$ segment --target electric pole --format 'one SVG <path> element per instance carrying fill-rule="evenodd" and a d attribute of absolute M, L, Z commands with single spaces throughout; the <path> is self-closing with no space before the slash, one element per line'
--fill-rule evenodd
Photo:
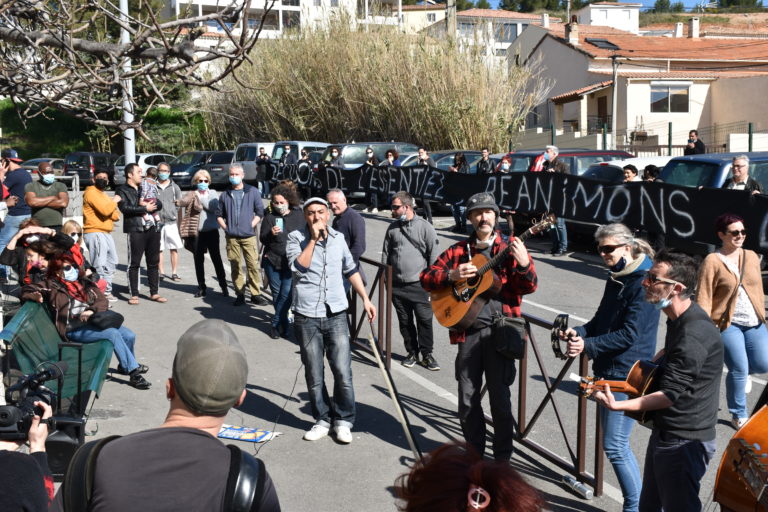
<path fill-rule="evenodd" d="M 123 95 L 122 104 L 123 104 L 122 115 L 122 120 L 126 123 L 131 123 L 134 119 L 134 115 L 132 103 L 132 79 L 122 80 Z M 135 130 L 132 128 L 127 128 L 123 130 L 124 153 L 124 162 L 126 165 L 130 163 L 135 163 L 136 159 L 135 152 Z M 128 0 L 120 0 L 119 4 L 121 21 L 127 25 L 128 21 Z M 121 44 L 130 44 L 130 36 L 128 32 L 125 28 L 121 28 Z M 125 58 L 122 64 L 123 72 L 128 73 L 131 71 L 131 59 Z"/>

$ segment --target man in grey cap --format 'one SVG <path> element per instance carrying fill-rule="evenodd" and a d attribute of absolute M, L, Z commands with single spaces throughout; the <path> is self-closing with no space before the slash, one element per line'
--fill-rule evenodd
<path fill-rule="evenodd" d="M 312 412 L 316 424 L 304 435 L 304 440 L 315 441 L 326 436 L 333 425 L 337 441 L 347 444 L 352 441 L 351 429 L 355 418 L 355 402 L 351 366 L 351 355 L 346 314 L 348 303 L 344 290 L 343 279 L 348 278 L 353 288 L 363 301 L 364 308 L 371 322 L 375 318 L 376 310 L 368 297 L 353 257 L 342 234 L 327 224 L 330 218 L 329 204 L 322 198 L 312 197 L 302 205 L 307 226 L 288 234 L 286 254 L 293 276 L 294 291 L 293 296 L 294 328 L 300 347 Z M 324 380 L 324 354 L 326 354 L 335 381 L 333 397 L 330 401 Z"/>
<path fill-rule="evenodd" d="M 190 327 L 179 339 L 171 376 L 166 383 L 166 395 L 171 407 L 161 427 L 128 435 L 109 442 L 103 446 L 98 454 L 89 511 L 129 512 L 159 510 L 209 511 L 223 510 L 222 505 L 228 499 L 227 490 L 231 451 L 216 438 L 229 410 L 240 405 L 245 400 L 248 369 L 245 352 L 231 328 L 222 320 L 203 320 Z M 257 507 L 249 509 L 265 512 L 279 512 L 280 506 L 272 480 L 263 468 L 263 492 L 255 497 Z"/>
<path fill-rule="evenodd" d="M 474 230 L 468 239 L 454 244 L 439 256 L 435 262 L 421 273 L 420 282 L 427 291 L 435 291 L 450 286 L 455 282 L 472 278 L 479 271 L 471 259 L 480 253 L 489 260 L 507 250 L 508 254 L 493 270 L 502 284 L 498 295 L 476 299 L 482 306 L 470 327 L 464 330 L 453 329 L 449 330 L 451 344 L 458 344 L 456 370 L 459 389 L 459 418 L 465 440 L 482 456 L 486 446 L 486 425 L 481 403 L 481 387 L 485 376 L 494 428 L 493 455 L 497 461 L 508 462 L 511 456 L 514 431 L 510 395 L 510 387 L 514 380 L 516 370 L 513 359 L 508 359 L 496 351 L 493 334 L 493 322 L 495 316 L 521 317 L 522 295 L 535 292 L 537 285 L 537 277 L 533 262 L 521 240 L 512 237 L 508 239 L 497 229 L 499 209 L 492 194 L 483 192 L 471 196 L 467 203 L 467 216 Z"/>

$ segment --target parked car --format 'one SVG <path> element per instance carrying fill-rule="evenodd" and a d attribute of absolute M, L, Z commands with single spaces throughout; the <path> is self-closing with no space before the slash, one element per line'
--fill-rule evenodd
<path fill-rule="evenodd" d="M 731 168 L 732 160 L 735 156 L 746 155 L 750 158 L 749 175 L 759 181 L 764 191 L 768 191 L 768 152 L 734 153 L 731 153 L 713 153 L 676 157 L 671 159 L 661 172 L 660 177 L 664 182 L 684 186 L 720 188 L 731 175 Z"/>
<path fill-rule="evenodd" d="M 216 188 L 216 187 L 221 188 L 227 187 L 229 175 L 229 169 L 234 157 L 234 151 L 221 151 L 213 154 L 208 161 L 209 162 L 200 168 L 206 170 L 211 176 L 211 181 L 210 186 Z"/>
<path fill-rule="evenodd" d="M 300 157 L 301 150 L 305 150 L 309 153 L 315 151 L 323 151 L 330 144 L 323 142 L 301 141 L 279 141 L 274 143 L 274 147 L 271 153 L 271 158 L 275 161 L 279 161 L 283 154 L 285 145 L 290 145 L 291 151 L 296 157 L 297 161 Z"/>
<path fill-rule="evenodd" d="M 117 155 L 108 153 L 88 152 L 73 152 L 66 156 L 63 175 L 67 176 L 78 175 L 81 188 L 93 184 L 93 177 L 95 173 L 105 171 L 109 177 L 110 184 L 114 186 L 114 162 L 118 159 Z"/>
<path fill-rule="evenodd" d="M 212 155 L 216 153 L 215 151 L 192 151 L 183 153 L 170 162 L 171 170 L 171 178 L 180 188 L 191 188 L 191 180 L 193 175 L 201 168 L 208 163 Z"/>
<path fill-rule="evenodd" d="M 61 158 L 37 158 L 24 161 L 20 166 L 32 174 L 33 178 L 36 178 L 39 164 L 46 162 L 50 163 L 54 170 L 54 174 L 58 176 L 63 176 L 65 160 Z"/>
<path fill-rule="evenodd" d="M 581 176 L 584 177 L 612 183 L 620 183 L 624 181 L 623 167 L 632 164 L 638 169 L 640 178 L 642 177 L 644 168 L 649 165 L 654 165 L 662 169 L 667 164 L 672 157 L 668 156 L 657 156 L 655 157 L 643 157 L 631 158 L 623 160 L 613 160 L 591 165 Z"/>
<path fill-rule="evenodd" d="M 355 169 L 363 165 L 366 160 L 366 148 L 371 147 L 376 157 L 380 162 L 385 160 L 387 150 L 394 148 L 399 153 L 409 153 L 418 151 L 418 146 L 413 144 L 401 142 L 360 142 L 358 143 L 343 143 L 330 145 L 324 151 L 320 161 L 328 161 L 331 159 L 330 154 L 331 147 L 336 147 L 341 149 L 340 153 L 345 165 L 345 169 Z"/>
<path fill-rule="evenodd" d="M 259 180 L 256 164 L 256 160 L 259 153 L 259 148 L 263 147 L 266 153 L 271 156 L 274 150 L 275 144 L 270 142 L 251 142 L 239 144 L 236 149 L 233 163 L 238 163 L 242 165 L 244 172 L 244 181 L 249 184 L 256 185 Z"/>
<path fill-rule="evenodd" d="M 574 149 L 564 148 L 560 150 L 558 158 L 565 163 L 569 170 L 570 174 L 581 175 L 592 165 L 600 162 L 623 159 L 634 158 L 632 154 L 624 151 L 612 150 L 602 150 Z M 544 152 L 544 148 L 540 150 L 522 150 L 509 153 L 506 155 L 511 161 L 510 172 L 525 172 L 530 168 L 536 158 Z"/>
<path fill-rule="evenodd" d="M 457 150 L 458 151 L 441 152 L 436 159 L 433 155 L 437 168 L 447 171 L 454 163 L 454 158 L 457 152 L 461 152 L 463 153 L 470 167 L 470 174 L 477 174 L 477 164 L 482 157 L 482 151 L 468 150 L 461 151 Z"/>
<path fill-rule="evenodd" d="M 149 167 L 154 167 L 163 162 L 169 163 L 176 157 L 172 155 L 157 153 L 136 153 L 134 161 L 141 167 L 143 172 L 145 173 Z M 114 165 L 115 169 L 114 184 L 117 185 L 121 185 L 125 183 L 125 178 L 124 171 L 126 164 L 124 155 L 121 155 L 116 161 Z"/>

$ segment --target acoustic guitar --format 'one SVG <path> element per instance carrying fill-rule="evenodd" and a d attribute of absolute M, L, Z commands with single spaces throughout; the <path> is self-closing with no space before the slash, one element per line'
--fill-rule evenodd
<path fill-rule="evenodd" d="M 720 503 L 722 511 L 735 512 L 768 512 L 768 404 L 756 413 L 738 430 L 729 443 L 719 465 L 714 491 L 714 501 Z"/>
<path fill-rule="evenodd" d="M 655 391 L 655 380 L 660 374 L 660 369 L 665 353 L 663 348 L 650 360 L 637 360 L 630 370 L 625 381 L 597 380 L 592 377 L 584 377 L 571 373 L 570 378 L 580 383 L 580 390 L 583 396 L 589 397 L 597 390 L 601 390 L 607 384 L 612 392 L 619 392 L 627 394 L 630 399 L 640 397 Z M 634 419 L 643 424 L 650 421 L 653 411 L 625 411 L 625 415 Z"/>
<path fill-rule="evenodd" d="M 446 327 L 462 330 L 470 327 L 490 297 L 497 295 L 501 289 L 501 282 L 497 275 L 492 270 L 500 264 L 508 257 L 512 244 L 489 260 L 481 254 L 475 254 L 471 261 L 478 270 L 474 277 L 453 282 L 449 285 L 439 290 L 431 292 L 431 303 L 434 314 L 440 324 Z M 533 235 L 540 233 L 550 228 L 556 220 L 555 215 L 550 213 L 539 222 L 532 226 L 517 238 L 522 241 Z"/>

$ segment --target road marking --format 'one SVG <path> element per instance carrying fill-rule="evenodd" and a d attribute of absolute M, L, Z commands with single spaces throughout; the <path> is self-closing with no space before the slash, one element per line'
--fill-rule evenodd
<path fill-rule="evenodd" d="M 581 317 L 564 312 L 529 300 L 524 298 L 523 303 L 525 303 L 537 307 L 556 314 L 569 314 L 569 317 L 576 320 L 580 322 L 588 322 L 589 320 Z"/>

